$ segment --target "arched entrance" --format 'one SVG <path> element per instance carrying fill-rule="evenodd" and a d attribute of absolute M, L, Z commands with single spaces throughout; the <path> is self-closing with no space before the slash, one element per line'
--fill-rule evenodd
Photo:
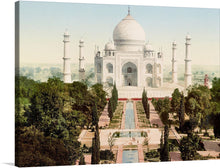
<path fill-rule="evenodd" d="M 121 85 L 126 86 L 137 86 L 137 68 L 135 64 L 131 62 L 127 62 L 127 63 L 123 65 L 122 70 L 122 74 L 123 84 Z"/>

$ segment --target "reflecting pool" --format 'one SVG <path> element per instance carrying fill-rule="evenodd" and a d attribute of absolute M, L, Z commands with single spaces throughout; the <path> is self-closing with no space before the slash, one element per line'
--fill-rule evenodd
<path fill-rule="evenodd" d="M 138 163 L 138 150 L 123 150 L 123 154 L 122 163 Z"/>
<path fill-rule="evenodd" d="M 133 112 L 133 102 L 130 102 L 130 101 L 126 103 L 126 107 L 125 120 L 125 129 L 134 129 L 135 127 L 134 110 Z"/>

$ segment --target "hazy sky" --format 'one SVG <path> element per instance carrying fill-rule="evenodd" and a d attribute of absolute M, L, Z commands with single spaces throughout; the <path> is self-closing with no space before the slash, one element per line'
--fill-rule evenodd
<path fill-rule="evenodd" d="M 127 14 L 128 5 L 106 5 L 86 4 L 42 2 L 20 2 L 20 55 L 21 63 L 63 63 L 63 33 L 67 27 L 70 34 L 72 62 L 78 62 L 78 47 L 80 38 L 83 38 L 85 42 L 85 57 L 87 63 L 94 61 L 94 49 L 97 44 L 101 50 L 105 44 L 112 39 L 113 31 L 115 27 Z M 192 64 L 219 65 L 220 59 L 219 47 L 220 37 L 219 33 L 220 29 L 220 9 L 185 8 L 165 7 L 131 6 L 131 15 L 138 21 L 145 31 L 146 35 L 146 41 L 150 41 L 157 52 L 161 46 L 164 54 L 165 65 L 171 63 L 172 43 L 175 39 L 177 43 L 177 58 L 179 64 L 183 64 L 185 55 L 185 37 L 188 32 L 192 38 L 191 42 L 192 58 Z"/>

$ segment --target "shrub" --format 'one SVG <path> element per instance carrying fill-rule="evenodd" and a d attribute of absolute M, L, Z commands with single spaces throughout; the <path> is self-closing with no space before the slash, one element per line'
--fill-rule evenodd
<path fill-rule="evenodd" d="M 103 160 L 113 160 L 114 159 L 114 155 L 113 152 L 112 152 L 109 150 L 105 150 L 103 151 L 104 150 L 100 151 L 100 159 Z"/>
<path fill-rule="evenodd" d="M 157 150 L 152 150 L 146 153 L 145 154 L 145 155 L 147 159 L 154 158 L 158 158 L 160 154 L 159 153 Z"/>
<path fill-rule="evenodd" d="M 211 134 L 210 139 L 215 139 L 215 137 L 216 136 L 212 135 Z"/>

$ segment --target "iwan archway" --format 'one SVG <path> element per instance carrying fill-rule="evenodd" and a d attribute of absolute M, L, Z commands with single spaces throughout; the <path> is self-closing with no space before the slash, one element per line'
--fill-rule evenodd
<path fill-rule="evenodd" d="M 122 86 L 137 86 L 137 67 L 134 63 L 130 62 L 128 62 L 124 64 L 122 68 Z"/>

